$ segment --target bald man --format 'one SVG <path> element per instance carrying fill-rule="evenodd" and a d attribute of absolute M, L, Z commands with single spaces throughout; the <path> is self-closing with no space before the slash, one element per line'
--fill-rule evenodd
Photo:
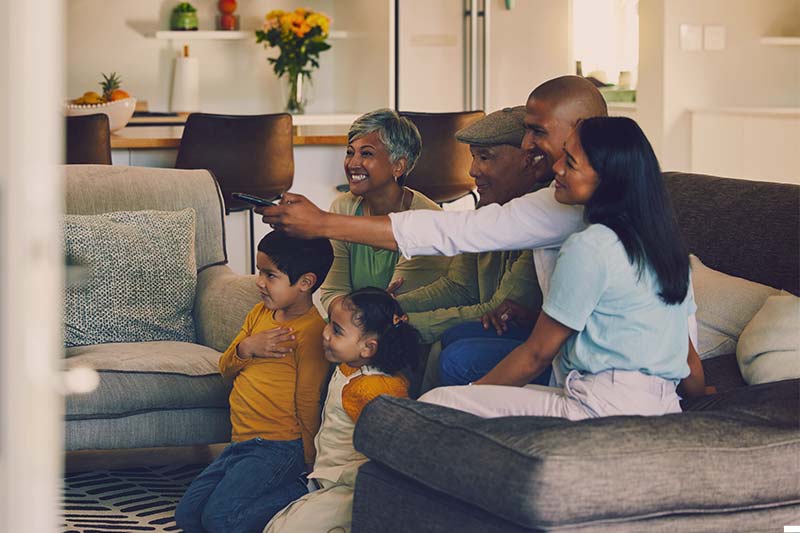
<path fill-rule="evenodd" d="M 426 212 L 421 211 L 397 213 L 379 217 L 350 217 L 323 212 L 302 196 L 287 193 L 279 206 L 259 209 L 264 222 L 283 229 L 292 235 L 308 238 L 321 237 L 368 244 L 377 247 L 400 251 L 406 257 L 422 255 L 455 255 L 459 253 L 529 249 L 552 250 L 552 254 L 533 254 L 539 280 L 545 295 L 557 250 L 566 238 L 585 227 L 580 206 L 570 206 L 556 202 L 552 190 L 547 188 L 516 198 L 503 205 L 491 204 L 474 211 Z M 532 152 L 536 147 L 546 155 L 536 163 L 550 168 L 561 155 L 564 143 L 571 130 L 580 119 L 608 115 L 604 98 L 590 81 L 576 76 L 564 76 L 544 82 L 530 94 L 525 107 L 525 134 L 521 148 Z"/>

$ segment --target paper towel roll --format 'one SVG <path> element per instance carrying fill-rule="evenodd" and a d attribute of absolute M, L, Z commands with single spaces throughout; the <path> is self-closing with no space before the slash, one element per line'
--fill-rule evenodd
<path fill-rule="evenodd" d="M 177 57 L 175 61 L 170 108 L 172 112 L 192 112 L 199 111 L 199 63 L 197 57 Z"/>

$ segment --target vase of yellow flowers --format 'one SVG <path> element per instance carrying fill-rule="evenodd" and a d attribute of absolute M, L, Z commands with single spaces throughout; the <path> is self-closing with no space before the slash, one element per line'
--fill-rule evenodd
<path fill-rule="evenodd" d="M 298 8 L 292 11 L 273 10 L 266 15 L 266 21 L 262 29 L 256 30 L 256 43 L 264 43 L 264 47 L 278 47 L 280 52 L 277 58 L 267 58 L 279 78 L 287 77 L 288 93 L 286 110 L 291 113 L 304 113 L 306 103 L 303 92 L 303 79 L 311 79 L 312 68 L 319 68 L 319 54 L 331 47 L 326 41 L 329 34 L 330 18 L 323 13 L 304 8 Z"/>

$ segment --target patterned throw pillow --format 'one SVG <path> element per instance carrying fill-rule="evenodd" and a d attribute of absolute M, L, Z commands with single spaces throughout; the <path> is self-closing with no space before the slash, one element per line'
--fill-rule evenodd
<path fill-rule="evenodd" d="M 65 297 L 65 346 L 90 345 L 104 343 L 168 340 L 193 342 L 195 335 L 192 313 L 197 278 L 195 254 L 195 211 L 189 208 L 181 211 L 152 211 L 116 212 L 97 215 L 66 215 L 64 219 L 65 254 L 68 263 L 85 267 L 85 274 L 81 282 L 67 287 Z"/>

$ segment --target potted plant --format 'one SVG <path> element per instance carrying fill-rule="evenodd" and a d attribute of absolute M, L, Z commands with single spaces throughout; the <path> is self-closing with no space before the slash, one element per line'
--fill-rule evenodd
<path fill-rule="evenodd" d="M 182 2 L 173 9 L 170 20 L 170 29 L 180 31 L 194 31 L 198 30 L 198 20 L 196 8 L 187 2 Z"/>

